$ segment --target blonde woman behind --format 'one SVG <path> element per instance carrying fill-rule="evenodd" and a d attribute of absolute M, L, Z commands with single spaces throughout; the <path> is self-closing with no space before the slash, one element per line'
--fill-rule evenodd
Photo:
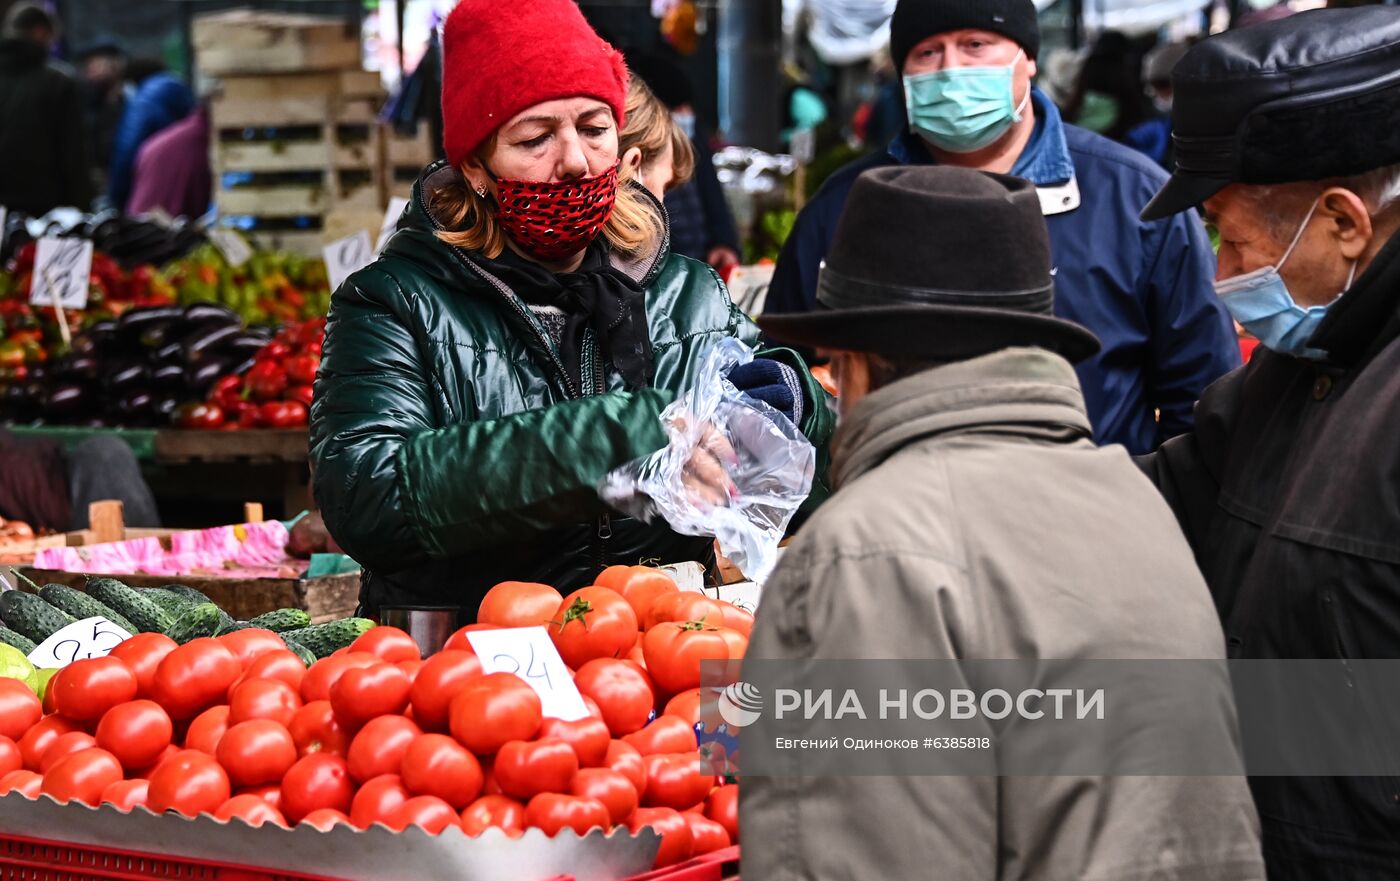
<path fill-rule="evenodd" d="M 621 155 L 622 176 L 638 182 L 660 200 L 672 189 L 689 181 L 694 171 L 694 152 L 690 140 L 673 118 L 671 113 L 640 78 L 634 75 L 630 78 L 625 107 L 626 124 L 620 135 L 619 148 Z"/>

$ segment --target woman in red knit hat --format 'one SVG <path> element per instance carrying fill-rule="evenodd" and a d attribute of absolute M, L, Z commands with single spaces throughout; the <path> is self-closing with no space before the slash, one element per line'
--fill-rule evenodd
<path fill-rule="evenodd" d="M 628 75 L 621 56 L 593 32 L 572 0 L 532 0 L 527 4 L 461 0 L 444 25 L 444 140 L 448 160 L 427 168 L 380 260 L 349 278 L 333 298 L 311 424 L 315 495 L 331 534 L 366 570 L 360 599 L 367 614 L 391 604 L 456 604 L 470 621 L 485 590 L 506 580 L 541 581 L 565 591 L 587 584 L 608 564 L 712 559 L 712 542 L 620 517 L 600 502 L 594 489 L 608 471 L 666 445 L 659 413 L 692 380 L 710 347 L 727 336 L 757 345 L 757 332 L 707 266 L 670 253 L 666 215 L 659 201 L 630 178 L 636 163 L 619 166 L 619 131 L 624 122 Z M 833 424 L 822 393 L 796 354 L 777 349 L 732 373 L 730 379 L 795 422 L 821 449 Z M 719 459 L 704 453 L 690 463 L 695 488 L 722 492 L 727 480 Z"/>

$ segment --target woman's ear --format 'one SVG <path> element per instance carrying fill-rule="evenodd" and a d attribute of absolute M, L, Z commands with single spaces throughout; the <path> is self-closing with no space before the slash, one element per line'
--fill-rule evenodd
<path fill-rule="evenodd" d="M 633 180 L 638 178 L 643 164 L 643 157 L 642 150 L 635 146 L 630 148 L 623 154 L 620 165 L 620 170 L 626 179 Z"/>
<path fill-rule="evenodd" d="M 469 187 L 479 195 L 483 195 L 490 191 L 492 178 L 481 159 L 475 155 L 470 155 L 463 161 L 461 172 L 466 180 Z"/>

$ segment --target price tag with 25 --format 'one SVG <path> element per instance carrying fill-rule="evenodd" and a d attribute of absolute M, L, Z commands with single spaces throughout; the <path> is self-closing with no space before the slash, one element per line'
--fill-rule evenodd
<path fill-rule="evenodd" d="M 61 305 L 65 309 L 82 309 L 87 305 L 93 252 L 92 241 L 70 238 L 43 237 L 38 241 L 33 272 L 30 301 L 35 306 Z"/>
<path fill-rule="evenodd" d="M 540 697 L 545 717 L 573 721 L 587 717 L 589 712 L 559 653 L 543 627 L 527 627 L 468 632 L 467 637 L 487 673 L 505 672 L 515 674 L 532 687 Z"/>
<path fill-rule="evenodd" d="M 131 634 L 102 617 L 91 617 L 68 625 L 52 635 L 28 655 L 30 662 L 40 668 L 61 668 L 79 660 L 106 656 L 119 644 L 131 638 Z"/>

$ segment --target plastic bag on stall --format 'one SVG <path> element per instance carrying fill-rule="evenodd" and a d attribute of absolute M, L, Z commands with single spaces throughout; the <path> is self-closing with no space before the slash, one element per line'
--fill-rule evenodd
<path fill-rule="evenodd" d="M 668 439 L 667 447 L 610 472 L 599 487 L 600 497 L 618 510 L 648 522 L 660 516 L 679 534 L 716 537 L 722 552 L 755 582 L 764 582 L 777 562 L 778 546 L 791 519 L 811 491 L 815 467 L 815 449 L 794 425 L 770 406 L 737 390 L 725 377 L 736 366 L 753 360 L 753 352 L 737 340 L 724 339 L 709 353 L 692 387 L 661 413 Z M 724 465 L 732 485 L 728 499 L 722 505 L 709 504 L 684 484 L 684 469 L 711 429 L 731 447 L 735 457 Z"/>

